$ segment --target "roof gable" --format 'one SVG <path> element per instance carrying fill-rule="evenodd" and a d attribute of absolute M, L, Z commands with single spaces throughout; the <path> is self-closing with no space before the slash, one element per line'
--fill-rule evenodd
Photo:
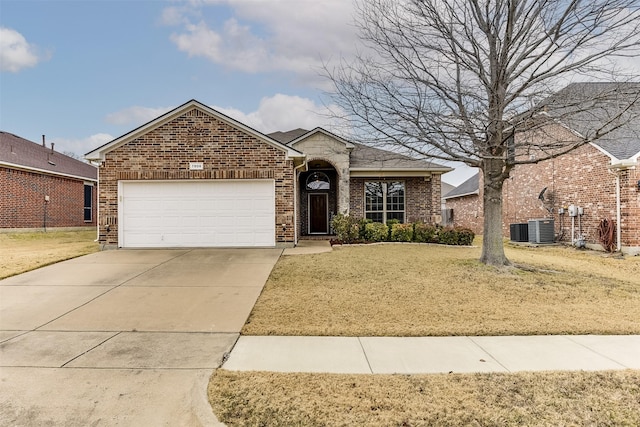
<path fill-rule="evenodd" d="M 581 82 L 571 84 L 541 102 L 537 107 L 547 116 L 563 124 L 584 138 L 590 138 L 596 130 L 602 127 L 607 128 L 609 122 L 631 104 L 634 104 L 626 113 L 633 116 L 630 120 L 601 137 L 594 140 L 590 143 L 614 159 L 637 158 L 640 154 L 640 83 Z"/>
<path fill-rule="evenodd" d="M 303 154 L 296 150 L 232 118 L 195 100 L 191 100 L 186 103 L 135 129 L 99 147 L 85 155 L 87 159 L 104 161 L 106 153 L 107 153 L 169 122 L 191 110 L 196 109 L 260 140 L 286 153 L 289 158 L 304 158 Z"/>
<path fill-rule="evenodd" d="M 316 128 L 312 130 L 300 135 L 286 144 L 292 147 L 301 142 L 319 133 L 323 134 L 345 145 L 347 149 L 354 149 L 354 144 L 326 130 L 320 127 L 316 127 Z M 295 131 L 303 130 L 304 129 L 299 129 Z"/>
<path fill-rule="evenodd" d="M 44 146 L 7 132 L 0 131 L 0 165 L 42 173 L 92 181 L 97 181 L 97 168 L 92 165 L 65 155 Z"/>
<path fill-rule="evenodd" d="M 443 199 L 448 199 L 467 196 L 472 195 L 479 195 L 479 181 L 480 175 L 481 174 L 477 173 L 471 177 L 455 188 L 448 193 L 443 196 Z"/>

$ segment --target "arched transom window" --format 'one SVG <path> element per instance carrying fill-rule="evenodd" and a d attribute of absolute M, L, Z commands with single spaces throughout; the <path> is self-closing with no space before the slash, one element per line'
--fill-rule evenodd
<path fill-rule="evenodd" d="M 314 172 L 308 176 L 306 182 L 306 186 L 307 190 L 330 190 L 330 181 L 328 177 L 325 173 L 321 172 Z"/>

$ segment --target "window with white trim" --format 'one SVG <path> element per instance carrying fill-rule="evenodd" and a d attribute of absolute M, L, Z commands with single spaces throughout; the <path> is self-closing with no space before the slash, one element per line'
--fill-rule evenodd
<path fill-rule="evenodd" d="M 402 223 L 405 223 L 405 183 L 401 181 L 388 182 L 385 181 L 381 182 L 365 182 L 365 218 L 370 219 L 375 222 L 380 222 L 385 223 L 389 220 L 396 219 Z"/>
<path fill-rule="evenodd" d="M 84 222 L 92 222 L 93 190 L 93 184 L 84 184 Z"/>

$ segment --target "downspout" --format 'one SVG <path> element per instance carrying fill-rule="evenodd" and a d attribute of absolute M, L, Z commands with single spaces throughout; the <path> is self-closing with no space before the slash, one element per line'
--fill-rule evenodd
<path fill-rule="evenodd" d="M 621 183 L 620 176 L 623 171 L 637 167 L 637 162 L 631 159 L 627 159 L 611 163 L 608 167 L 609 172 L 616 176 L 616 225 L 616 237 L 617 243 L 616 248 L 619 253 L 621 250 Z"/>
<path fill-rule="evenodd" d="M 621 184 L 620 179 L 620 170 L 617 170 L 616 174 L 616 238 L 617 244 L 616 249 L 619 253 L 621 250 L 621 193 L 620 188 Z"/>

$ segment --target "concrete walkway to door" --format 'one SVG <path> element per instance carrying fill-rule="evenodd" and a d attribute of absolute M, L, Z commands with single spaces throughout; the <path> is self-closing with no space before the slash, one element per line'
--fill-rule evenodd
<path fill-rule="evenodd" d="M 24 426 L 39 425 L 61 425 L 70 426 L 103 425 L 205 426 L 218 425 L 207 400 L 206 390 L 209 377 L 233 346 L 275 263 L 282 253 L 281 249 L 186 249 L 182 250 L 122 250 L 101 252 L 46 267 L 0 281 L 0 425 Z"/>

